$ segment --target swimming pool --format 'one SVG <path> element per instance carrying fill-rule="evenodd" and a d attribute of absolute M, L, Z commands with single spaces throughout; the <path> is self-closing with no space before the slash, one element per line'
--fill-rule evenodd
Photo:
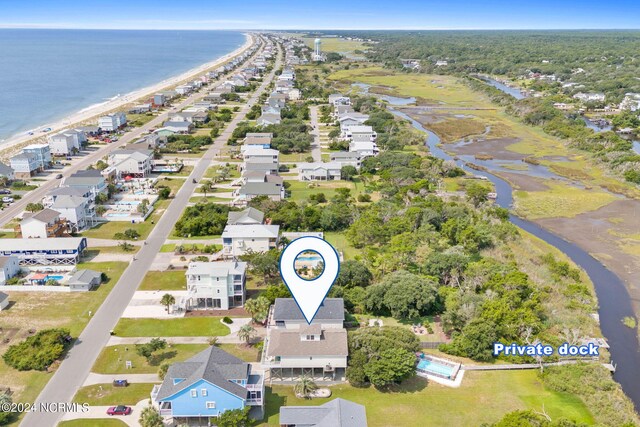
<path fill-rule="evenodd" d="M 128 213 L 109 213 L 105 215 L 108 217 L 128 217 L 131 215 Z"/>
<path fill-rule="evenodd" d="M 455 366 L 450 365 L 429 359 L 423 358 L 418 362 L 417 368 L 419 371 L 423 371 L 428 374 L 432 374 L 446 378 L 453 379 L 454 374 L 456 370 Z"/>
<path fill-rule="evenodd" d="M 64 277 L 63 275 L 47 275 L 46 278 L 47 282 L 49 280 L 53 280 L 60 281 L 65 278 Z"/>
<path fill-rule="evenodd" d="M 316 263 L 322 261 L 322 257 L 318 255 L 301 255 L 296 258 L 296 261 L 301 261 L 312 262 Z"/>

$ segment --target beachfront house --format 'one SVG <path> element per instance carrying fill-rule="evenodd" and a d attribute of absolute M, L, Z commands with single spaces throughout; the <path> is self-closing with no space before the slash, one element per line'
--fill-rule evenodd
<path fill-rule="evenodd" d="M 248 406 L 262 408 L 264 403 L 264 379 L 262 373 L 254 369 L 250 363 L 245 362 L 215 346 L 211 346 L 183 362 L 173 363 L 169 368 L 162 383 L 154 386 L 151 395 L 152 405 L 158 409 L 161 416 L 170 417 L 178 424 L 195 425 L 204 419 L 208 423 L 210 418 L 214 418 L 228 410 L 241 409 Z"/>
<path fill-rule="evenodd" d="M 83 131 L 74 129 L 66 129 L 48 137 L 48 142 L 51 149 L 51 153 L 56 156 L 67 156 L 78 153 L 87 140 L 86 136 Z"/>
<path fill-rule="evenodd" d="M 116 170 L 116 175 L 119 177 L 144 178 L 150 174 L 152 169 L 152 164 L 153 152 L 150 150 L 139 150 L 121 149 L 109 153 L 107 163 Z"/>
<path fill-rule="evenodd" d="M 68 221 L 61 219 L 59 212 L 48 208 L 35 213 L 26 213 L 16 228 L 16 233 L 18 237 L 27 238 L 42 238 L 40 239 L 68 236 L 72 230 L 72 226 Z"/>
<path fill-rule="evenodd" d="M 0 177 L 4 177 L 7 181 L 13 181 L 15 178 L 15 172 L 13 168 L 1 162 L 0 163 Z"/>
<path fill-rule="evenodd" d="M 372 126 L 364 125 L 354 125 L 347 128 L 343 134 L 345 138 L 351 141 L 358 142 L 375 142 L 377 137 L 377 133 L 373 130 Z"/>
<path fill-rule="evenodd" d="M 0 285 L 5 285 L 7 281 L 14 277 L 20 273 L 19 261 L 17 257 L 13 256 L 0 256 Z"/>
<path fill-rule="evenodd" d="M 328 100 L 329 104 L 333 105 L 334 107 L 338 105 L 350 105 L 350 98 L 341 94 L 337 93 L 333 94 L 329 94 Z"/>
<path fill-rule="evenodd" d="M 338 120 L 340 127 L 342 135 L 346 137 L 347 134 L 351 127 L 358 126 L 362 126 L 369 119 L 369 115 L 356 112 L 346 112 L 338 116 Z"/>
<path fill-rule="evenodd" d="M 267 331 L 261 363 L 262 367 L 267 370 L 271 381 L 294 380 L 306 375 L 317 381 L 343 381 L 346 371 L 348 351 L 347 340 L 347 332 L 344 328 L 344 301 L 340 298 L 326 298 L 316 314 L 312 322 L 308 324 L 297 304 L 292 298 L 277 298 L 269 315 Z"/>
<path fill-rule="evenodd" d="M 121 112 L 114 113 L 99 117 L 98 126 L 102 132 L 114 132 L 126 125 L 127 121 L 126 114 Z"/>
<path fill-rule="evenodd" d="M 280 406 L 279 419 L 280 427 L 367 427 L 366 410 L 364 406 L 341 398 L 336 398 L 326 403 L 316 406 Z"/>
<path fill-rule="evenodd" d="M 31 154 L 35 156 L 38 167 L 41 170 L 47 169 L 51 165 L 52 161 L 51 149 L 48 144 L 32 144 L 23 148 L 22 152 L 26 154 Z"/>
<path fill-rule="evenodd" d="M 160 93 L 153 95 L 153 105 L 156 107 L 161 107 L 165 105 L 167 101 L 167 99 L 165 95 L 161 93 Z"/>
<path fill-rule="evenodd" d="M 279 240 L 279 225 L 251 224 L 247 225 L 226 225 L 222 233 L 223 247 L 223 255 L 229 257 L 234 257 L 243 255 L 249 252 L 264 252 L 276 248 Z"/>
<path fill-rule="evenodd" d="M 319 180 L 323 181 L 334 180 L 339 180 L 341 177 L 341 172 L 342 164 L 335 162 L 315 162 L 313 163 L 304 163 L 298 164 L 299 172 L 299 177 L 301 181 L 306 181 Z"/>
<path fill-rule="evenodd" d="M 215 309 L 226 310 L 244 305 L 247 263 L 235 261 L 195 262 L 191 262 L 186 273 L 187 285 L 187 294 L 183 299 L 181 306 L 186 310 L 203 309 Z"/>

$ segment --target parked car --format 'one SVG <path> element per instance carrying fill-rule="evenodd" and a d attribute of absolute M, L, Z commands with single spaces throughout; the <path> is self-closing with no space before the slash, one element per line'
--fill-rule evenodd
<path fill-rule="evenodd" d="M 54 177 L 57 179 L 62 179 L 63 177 L 63 175 L 62 174 L 58 174 Z"/>
<path fill-rule="evenodd" d="M 7 189 L 0 189 L 0 194 L 11 194 L 11 191 Z"/>
<path fill-rule="evenodd" d="M 5 203 L 13 203 L 15 198 L 6 196 L 2 198 L 2 202 Z"/>
<path fill-rule="evenodd" d="M 132 410 L 132 408 L 128 406 L 123 405 L 119 405 L 117 406 L 108 408 L 107 413 L 107 415 L 113 416 L 114 415 L 127 415 L 131 414 Z"/>
<path fill-rule="evenodd" d="M 127 387 L 128 385 L 128 381 L 125 379 L 119 380 L 115 379 L 117 380 L 113 380 L 113 387 Z"/>

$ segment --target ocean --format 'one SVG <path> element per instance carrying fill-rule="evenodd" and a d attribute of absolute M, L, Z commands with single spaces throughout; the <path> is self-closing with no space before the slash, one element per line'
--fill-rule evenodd
<path fill-rule="evenodd" d="M 38 29 L 0 29 L 0 143 L 11 136 L 60 119 L 92 105 L 104 102 L 114 97 L 154 84 L 230 53 L 244 44 L 245 38 L 242 33 L 233 31 L 208 31 L 60 30 Z"/>

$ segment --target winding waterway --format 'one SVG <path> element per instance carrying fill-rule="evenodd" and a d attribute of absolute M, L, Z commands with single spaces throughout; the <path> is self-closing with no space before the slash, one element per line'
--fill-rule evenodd
<path fill-rule="evenodd" d="M 635 317 L 629 294 L 621 279 L 609 270 L 599 261 L 578 246 L 534 223 L 511 214 L 509 218 L 512 223 L 562 251 L 587 273 L 594 285 L 599 305 L 600 328 L 610 347 L 611 361 L 617 367 L 614 378 L 634 403 L 636 410 L 640 410 L 640 349 L 636 335 L 637 331 L 623 325 L 621 319 L 626 316 Z M 426 142 L 432 154 L 440 159 L 455 161 L 458 166 L 473 174 L 486 177 L 495 185 L 497 196 L 496 202 L 499 206 L 509 209 L 513 202 L 512 187 L 508 182 L 489 172 L 469 169 L 464 161 L 455 159 L 439 147 L 440 139 L 436 134 L 425 128 L 418 122 L 404 113 L 389 107 L 390 112 L 409 121 L 417 129 L 424 132 L 428 135 Z"/>

